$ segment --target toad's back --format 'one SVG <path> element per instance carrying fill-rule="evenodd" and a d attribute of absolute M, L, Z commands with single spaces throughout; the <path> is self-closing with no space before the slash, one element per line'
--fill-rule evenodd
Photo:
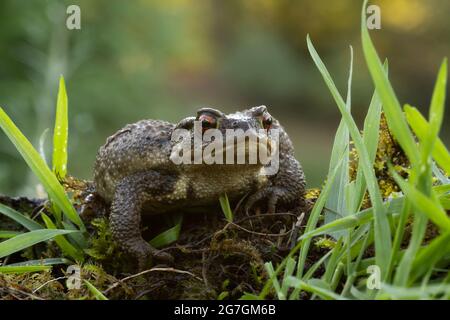
<path fill-rule="evenodd" d="M 125 177 L 139 171 L 157 168 L 162 170 L 171 164 L 169 157 L 171 149 L 170 141 L 172 131 L 175 125 L 164 121 L 154 120 L 143 120 L 126 126 L 108 138 L 105 144 L 99 149 L 96 160 L 94 170 L 94 181 L 97 192 L 107 201 L 111 201 L 117 183 Z"/>

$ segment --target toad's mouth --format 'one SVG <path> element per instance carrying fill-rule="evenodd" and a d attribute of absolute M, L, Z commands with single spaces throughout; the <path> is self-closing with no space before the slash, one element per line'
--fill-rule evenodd
<path fill-rule="evenodd" d="M 216 148 L 208 152 L 209 144 L 203 147 L 203 158 L 211 157 L 215 159 L 223 159 L 223 164 L 233 164 L 266 165 L 273 156 L 276 146 L 273 140 L 265 136 L 259 136 L 255 139 L 252 139 L 252 137 L 231 142 L 232 143 L 227 143 L 221 148 Z"/>
<path fill-rule="evenodd" d="M 195 143 L 190 145 L 186 154 L 182 148 L 181 144 L 174 146 L 170 158 L 175 164 L 208 164 L 249 165 L 266 166 L 276 155 L 278 150 L 277 141 L 265 134 L 259 134 L 254 131 L 243 136 L 236 136 L 225 139 L 225 141 L 203 141 L 197 145 Z"/>

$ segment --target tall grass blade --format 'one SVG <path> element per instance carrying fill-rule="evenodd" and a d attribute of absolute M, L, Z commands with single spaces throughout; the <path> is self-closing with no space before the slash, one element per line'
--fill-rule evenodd
<path fill-rule="evenodd" d="M 361 170 L 363 170 L 369 193 L 374 208 L 375 216 L 375 245 L 377 264 L 384 275 L 387 270 L 391 249 L 391 233 L 389 224 L 383 204 L 381 195 L 375 175 L 366 147 L 357 127 L 351 115 L 346 108 L 345 104 L 336 87 L 331 77 L 308 36 L 307 41 L 309 51 L 317 67 L 321 73 L 329 89 L 332 94 L 341 113 L 348 126 L 352 138 L 361 161 Z M 384 71 L 381 66 L 381 70 L 384 76 Z"/>
<path fill-rule="evenodd" d="M 64 230 L 60 230 L 58 229 L 54 230 L 44 229 L 32 231 L 15 236 L 17 237 L 12 238 L 0 243 L 0 258 L 7 256 L 13 253 L 17 252 L 34 245 L 40 242 L 48 240 L 54 238 L 55 236 L 67 234 L 76 231 Z"/>
<path fill-rule="evenodd" d="M 417 165 L 420 157 L 414 139 L 406 121 L 399 102 L 385 72 L 369 34 L 366 23 L 366 12 L 367 0 L 365 0 L 362 10 L 361 21 L 362 42 L 364 55 L 372 78 L 379 96 L 382 102 L 385 115 L 391 132 L 407 155 L 410 161 L 413 165 Z"/>
<path fill-rule="evenodd" d="M 227 195 L 228 194 L 224 194 L 220 196 L 219 201 L 223 212 L 225 217 L 228 222 L 232 222 L 233 220 L 233 213 L 231 209 Z"/>
<path fill-rule="evenodd" d="M 401 178 L 395 171 L 391 170 L 391 173 L 394 178 L 396 182 L 401 188 L 414 207 L 420 212 L 425 214 L 426 216 L 444 231 L 449 232 L 450 230 L 450 219 L 445 211 L 442 207 L 439 202 L 434 201 L 417 189 L 416 187 L 412 186 Z"/>
<path fill-rule="evenodd" d="M 0 239 L 8 239 L 16 236 L 20 234 L 22 234 L 22 232 L 14 231 L 2 231 L 4 230 L 0 231 Z"/>
<path fill-rule="evenodd" d="M 406 104 L 404 107 L 404 112 L 405 112 L 408 123 L 420 141 L 424 141 L 426 139 L 427 135 L 430 130 L 430 125 L 420 112 L 416 108 Z M 433 148 L 432 155 L 435 160 L 440 167 L 445 171 L 447 175 L 450 175 L 450 153 L 444 144 L 441 139 L 437 139 Z"/>
<path fill-rule="evenodd" d="M 181 228 L 182 222 L 182 215 L 179 215 L 176 220 L 177 220 L 176 225 L 154 237 L 153 239 L 149 241 L 150 245 L 151 245 L 156 248 L 160 248 L 168 245 L 178 240 Z"/>
<path fill-rule="evenodd" d="M 84 231 L 85 227 L 82 221 L 65 193 L 63 188 L 56 177 L 47 166 L 45 162 L 27 139 L 11 120 L 0 106 L 0 126 L 22 156 L 30 168 L 38 178 L 48 193 L 52 201 L 54 201 L 57 206 L 62 209 L 66 216 Z"/>
<path fill-rule="evenodd" d="M 83 262 L 84 260 L 84 256 L 83 251 L 76 248 L 62 235 L 59 235 L 54 237 L 55 241 L 62 251 L 64 255 L 68 256 L 72 258 L 78 262 Z M 57 229 L 56 226 L 53 222 L 48 216 L 43 213 L 41 214 L 42 218 L 44 221 L 48 229 Z"/>
<path fill-rule="evenodd" d="M 21 213 L 5 205 L 0 203 L 0 213 L 15 221 L 27 229 L 31 231 L 34 230 L 43 229 L 43 226 Z"/>
<path fill-rule="evenodd" d="M 414 260 L 412 264 L 411 277 L 411 282 L 413 282 L 430 270 L 437 262 L 446 256 L 450 255 L 450 231 L 441 235 L 434 239 L 425 247 L 418 253 Z"/>
<path fill-rule="evenodd" d="M 63 179 L 67 172 L 67 152 L 68 130 L 68 101 L 64 79 L 61 74 L 59 82 L 59 87 L 57 100 L 55 124 L 53 140 L 53 159 L 52 161 L 53 171 L 59 179 Z"/>
<path fill-rule="evenodd" d="M 84 282 L 89 290 L 94 296 L 96 299 L 97 300 L 108 300 L 108 298 L 100 291 L 93 285 L 87 280 L 84 280 Z"/>
<path fill-rule="evenodd" d="M 328 211 L 325 215 L 325 224 L 339 218 L 334 212 L 338 213 L 341 217 L 350 213 L 346 212 L 348 208 L 346 188 L 349 183 L 349 132 L 348 127 L 344 119 L 341 119 L 335 138 L 332 151 L 329 169 L 329 173 L 333 170 L 342 156 L 344 157 L 342 162 L 339 167 L 337 174 L 332 186 L 326 205 L 332 211 Z M 351 52 L 351 60 L 348 81 L 346 107 L 349 112 L 351 108 L 351 86 L 353 71 L 353 50 L 350 46 Z M 336 239 L 341 235 L 338 234 L 331 235 Z"/>
<path fill-rule="evenodd" d="M 37 265 L 17 266 L 13 266 L 10 265 L 6 266 L 0 266 L 0 274 L 21 274 L 25 273 L 38 272 L 50 270 L 53 266 L 45 265 Z"/>

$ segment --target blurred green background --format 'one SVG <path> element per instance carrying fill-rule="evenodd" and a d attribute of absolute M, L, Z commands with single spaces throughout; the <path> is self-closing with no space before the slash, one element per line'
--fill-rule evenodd
<path fill-rule="evenodd" d="M 0 104 L 37 148 L 44 129 L 50 128 L 43 146 L 49 156 L 51 150 L 55 103 L 59 74 L 65 75 L 69 99 L 69 174 L 90 179 L 97 150 L 107 137 L 126 124 L 146 117 L 175 121 L 192 114 L 201 106 L 212 106 L 227 111 L 263 104 L 284 124 L 294 143 L 297 157 L 303 164 L 310 187 L 319 186 L 325 177 L 335 131 L 339 120 L 339 112 L 307 52 L 305 39 L 308 32 L 344 96 L 346 88 L 350 44 L 355 50 L 353 97 L 353 114 L 361 124 L 373 90 L 360 49 L 360 15 L 362 0 L 307 0 L 301 1 L 267 0 L 228 1 L 147 0 L 49 1 L 2 0 L 0 6 Z M 381 6 L 382 29 L 371 32 L 381 57 L 389 57 L 391 78 L 401 103 L 409 103 L 427 111 L 436 73 L 443 57 L 450 54 L 450 2 L 446 0 L 392 0 L 371 2 Z M 37 192 L 34 177 L 5 135 L 0 133 L 0 193 L 33 195 Z M 66 25 L 66 8 L 71 3 L 81 7 L 81 30 L 67 30 Z M 441 138 L 450 143 L 449 114 L 448 110 Z"/>

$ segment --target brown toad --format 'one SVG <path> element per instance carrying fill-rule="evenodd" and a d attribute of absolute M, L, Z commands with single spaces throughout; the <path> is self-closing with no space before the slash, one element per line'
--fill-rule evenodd
<path fill-rule="evenodd" d="M 107 139 L 106 144 L 99 149 L 94 170 L 94 180 L 96 192 L 111 206 L 110 223 L 113 236 L 122 249 L 137 257 L 139 269 L 144 269 L 152 256 L 159 258 L 170 258 L 168 254 L 158 251 L 142 238 L 140 228 L 141 214 L 158 214 L 176 211 L 198 211 L 202 208 L 215 207 L 221 194 L 227 194 L 231 202 L 235 202 L 248 195 L 244 209 L 249 210 L 256 202 L 265 201 L 268 212 L 274 212 L 279 205 L 293 209 L 298 208 L 303 202 L 305 183 L 303 171 L 300 164 L 294 157 L 292 143 L 279 122 L 270 115 L 264 105 L 246 110 L 227 115 L 213 108 L 203 108 L 198 111 L 196 117 L 188 117 L 175 124 L 157 120 L 144 120 L 128 125 Z M 261 161 L 251 162 L 248 156 L 252 149 L 247 146 L 251 138 L 245 139 L 245 162 L 240 164 L 236 163 L 236 157 L 231 153 L 235 164 L 206 164 L 206 160 L 196 163 L 179 163 L 175 159 L 186 144 L 186 140 L 182 141 L 171 138 L 176 129 L 183 129 L 190 135 L 187 144 L 193 153 L 186 158 L 190 161 L 195 153 L 194 130 L 201 123 L 201 136 L 200 151 L 210 148 L 213 139 L 204 139 L 209 129 L 216 129 L 225 138 L 227 129 L 239 129 L 258 138 L 258 148 L 264 149 L 270 153 L 277 147 L 278 171 L 271 175 L 262 175 L 262 170 L 267 168 L 268 164 Z M 225 158 L 230 149 L 226 149 L 220 156 Z M 271 134 L 278 131 L 278 142 Z M 232 141 L 237 145 L 237 139 Z"/>

